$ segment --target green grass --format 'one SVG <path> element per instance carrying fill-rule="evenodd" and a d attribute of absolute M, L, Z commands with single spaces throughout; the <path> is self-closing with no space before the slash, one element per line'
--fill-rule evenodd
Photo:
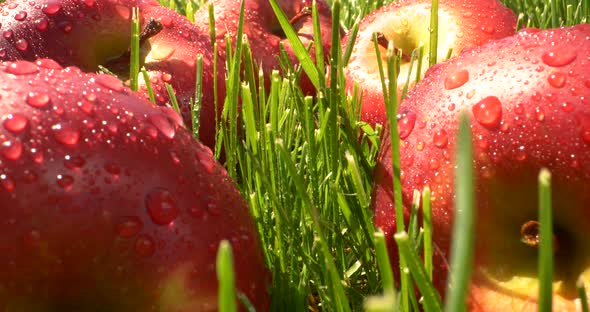
<path fill-rule="evenodd" d="M 284 54 L 279 55 L 283 69 L 291 69 L 283 75 L 276 71 L 265 78 L 253 61 L 248 38 L 240 36 L 225 39 L 236 43 L 236 50 L 228 50 L 227 97 L 216 101 L 216 105 L 224 104 L 215 153 L 218 157 L 225 150 L 228 173 L 237 183 L 252 212 L 264 251 L 264 258 L 273 276 L 270 291 L 273 311 L 419 311 L 422 307 L 426 311 L 460 311 L 463 307 L 472 258 L 473 206 L 475 202 L 471 166 L 458 166 L 457 205 L 461 206 L 452 248 L 451 268 L 465 268 L 451 271 L 452 286 L 444 303 L 432 285 L 432 232 L 429 189 L 417 190 L 409 224 L 400 223 L 395 238 L 400 250 L 400 267 L 394 268 L 390 266 L 382 232 L 374 228 L 371 211 L 372 173 L 381 135 L 390 135 L 393 143 L 396 216 L 401 220 L 401 199 L 399 171 L 399 146 L 396 122 L 397 100 L 395 78 L 383 83 L 391 130 L 384 134 L 381 126 L 374 129 L 359 121 L 360 99 L 356 96 L 349 97 L 344 92 L 343 69 L 350 55 L 350 47 L 341 51 L 340 36 L 333 35 L 332 50 L 316 49 L 316 59 L 322 59 L 325 53 L 331 53 L 332 60 L 328 65 L 314 63 L 276 4 L 276 0 L 269 0 L 302 65 L 291 65 Z M 506 4 L 520 14 L 519 26 L 547 27 L 585 23 L 590 15 L 589 1 L 561 0 L 546 2 L 539 0 L 514 0 Z M 373 10 L 391 1 L 333 0 L 333 34 L 340 30 L 356 32 L 361 18 Z M 235 305 L 224 301 L 237 297 L 250 310 L 247 299 L 232 292 L 232 268 L 230 247 L 226 243 L 220 247 L 218 265 L 224 311 L 234 311 Z M 470 133 L 464 122 L 461 127 L 459 154 L 463 164 L 471 163 Z M 184 14 L 190 14 L 203 5 L 204 1 L 167 0 L 162 2 Z M 398 57 L 389 47 L 386 63 L 380 66 L 382 77 L 396 77 Z M 305 96 L 299 87 L 299 81 L 305 73 L 318 91 L 317 97 Z M 544 255 L 550 254 L 550 250 L 541 255 L 540 266 L 551 281 L 551 265 Z M 201 92 L 210 92 L 197 87 L 193 113 L 197 119 Z M 547 209 L 543 208 L 541 222 L 547 224 Z M 544 308 L 550 307 L 551 297 L 542 300 Z M 433 32 L 430 45 L 436 46 L 437 35 Z M 424 216 L 422 224 L 418 222 L 420 212 Z M 396 275 L 402 284 L 395 287 Z M 317 27 L 317 9 L 313 13 Z M 417 297 L 414 291 L 415 287 L 420 290 Z M 431 25 L 436 28 L 436 19 Z M 216 37 L 212 28 L 211 37 Z"/>

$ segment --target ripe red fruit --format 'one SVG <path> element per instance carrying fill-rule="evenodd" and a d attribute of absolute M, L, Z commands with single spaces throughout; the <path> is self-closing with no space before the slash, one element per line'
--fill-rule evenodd
<path fill-rule="evenodd" d="M 124 80 L 129 78 L 129 51 L 131 39 L 131 16 L 133 7 L 139 7 L 142 31 L 148 29 L 156 30 L 141 39 L 141 64 L 147 69 L 155 94 L 156 102 L 160 105 L 170 105 L 165 83 L 169 83 L 174 90 L 187 125 L 191 125 L 191 109 L 189 102 L 194 95 L 196 74 L 195 67 L 197 54 L 202 54 L 204 60 L 203 89 L 208 91 L 213 89 L 213 80 L 223 83 L 223 72 L 217 77 L 213 77 L 212 51 L 208 33 L 201 33 L 183 16 L 174 11 L 159 5 L 157 1 L 145 0 L 129 0 L 113 1 L 97 0 L 79 1 L 69 0 L 24 2 L 12 0 L 0 4 L 0 33 L 4 34 L 0 40 L 0 61 L 23 59 L 33 61 L 39 57 L 51 58 L 64 66 L 76 65 L 85 71 L 97 71 L 99 65 L 104 65 Z M 213 146 L 215 131 L 215 109 L 212 92 L 204 92 L 201 110 L 201 125 L 200 138 L 207 146 Z M 145 85 L 140 88 L 140 93 L 147 97 Z"/>
<path fill-rule="evenodd" d="M 394 47 L 402 52 L 402 62 L 398 79 L 398 96 L 402 96 L 402 91 L 408 80 L 408 73 L 413 72 L 408 86 L 412 87 L 416 74 L 417 60 L 410 69 L 412 51 L 424 45 L 424 56 L 422 60 L 422 75 L 428 67 L 430 31 L 431 0 L 402 0 L 387 5 L 371 13 L 361 21 L 350 60 L 345 72 L 348 92 L 352 93 L 355 83 L 358 83 L 363 95 L 363 100 L 360 119 L 373 125 L 386 122 L 386 113 L 383 97 L 383 92 L 373 37 L 374 32 L 379 34 L 378 44 L 384 68 L 386 64 L 386 50 L 389 41 L 393 41 Z M 480 44 L 514 34 L 516 26 L 516 15 L 498 0 L 471 0 L 467 1 L 443 0 L 438 3 L 438 33 L 437 62 L 443 61 L 450 50 L 456 55 L 466 47 Z M 348 42 L 350 33 L 341 42 Z M 463 77 L 457 77 L 458 81 Z"/>
<path fill-rule="evenodd" d="M 291 44 L 287 39 L 268 0 L 246 0 L 244 4 L 244 25 L 243 34 L 247 35 L 253 58 L 267 76 L 274 70 L 281 70 L 279 56 L 281 52 L 280 45 L 282 45 L 293 67 L 299 63 Z M 241 1 L 230 1 L 216 0 L 210 2 L 214 5 L 215 17 L 215 29 L 220 56 L 225 60 L 226 43 L 225 39 L 226 33 L 231 39 L 234 47 L 237 40 L 238 27 Z M 311 8 L 312 0 L 278 0 L 277 2 L 291 23 L 299 38 L 306 48 L 312 44 L 314 37 L 312 13 Z M 318 10 L 322 45 L 326 62 L 328 58 L 331 45 L 331 27 L 332 23 L 330 6 L 324 1 L 320 0 L 316 2 Z M 208 33 L 211 27 L 209 23 L 207 5 L 205 5 L 195 13 L 194 19 L 201 32 Z M 314 87 L 306 76 L 302 76 L 301 87 L 305 94 L 315 94 Z M 315 58 L 313 46 L 309 53 Z"/>
<path fill-rule="evenodd" d="M 440 251 L 435 258 L 435 282 L 440 290 L 444 290 L 447 271 L 446 262 L 450 240 L 454 200 L 453 175 L 457 113 L 465 109 L 470 113 L 477 184 L 476 188 L 477 210 L 475 267 L 469 300 L 474 311 L 511 310 L 536 310 L 537 288 L 537 247 L 526 238 L 537 231 L 537 176 L 541 168 L 548 168 L 552 174 L 552 186 L 555 251 L 554 290 L 554 309 L 574 311 L 574 302 L 577 297 L 575 284 L 578 277 L 587 284 L 590 280 L 590 250 L 586 239 L 590 220 L 588 213 L 590 192 L 590 24 L 542 31 L 528 28 L 514 36 L 492 42 L 470 50 L 442 65 L 434 67 L 408 96 L 399 108 L 400 132 L 406 133 L 401 139 L 401 170 L 405 208 L 409 207 L 413 189 L 422 190 L 427 184 L 432 190 L 434 240 Z M 397 258 L 392 236 L 395 229 L 394 211 L 392 197 L 390 141 L 386 135 L 375 174 L 374 208 L 376 225 L 384 229 L 389 240 L 392 257 Z M 459 74 L 468 77 L 461 83 L 447 83 Z"/>
<path fill-rule="evenodd" d="M 83 73 L 75 67 L 61 69 L 55 61 L 45 59 L 35 62 L 21 61 L 0 64 L 0 168 L 0 206 L 2 210 L 0 233 L 0 309 L 4 311 L 85 311 L 95 309 L 114 311 L 215 311 L 217 302 L 216 253 L 220 241 L 227 238 L 234 249 L 237 288 L 246 295 L 258 310 L 268 310 L 269 297 L 267 291 L 269 276 L 248 208 L 225 171 L 213 158 L 210 150 L 197 142 L 183 126 L 180 116 L 169 108 L 156 107 L 139 98 L 115 77 Z"/>

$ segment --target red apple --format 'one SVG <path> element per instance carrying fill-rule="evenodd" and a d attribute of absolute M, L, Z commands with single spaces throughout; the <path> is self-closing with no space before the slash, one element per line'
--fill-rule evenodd
<path fill-rule="evenodd" d="M 431 0 L 401 0 L 383 7 L 371 13 L 361 21 L 350 59 L 345 72 L 348 92 L 352 93 L 355 83 L 359 85 L 363 98 L 361 110 L 361 120 L 373 125 L 385 123 L 386 113 L 383 97 L 383 92 L 373 37 L 374 32 L 378 34 L 378 44 L 383 64 L 386 67 L 386 51 L 388 42 L 393 41 L 394 48 L 401 50 L 402 58 L 398 80 L 398 97 L 407 83 L 412 87 L 417 71 L 417 60 L 410 69 L 412 52 L 420 46 L 424 46 L 421 75 L 427 70 L 429 61 L 429 53 Z M 443 61 L 451 49 L 454 56 L 466 47 L 480 44 L 514 34 L 516 26 L 516 15 L 498 0 L 470 0 L 466 1 L 448 0 L 440 0 L 438 4 L 438 33 L 437 62 Z M 341 41 L 345 43 L 349 41 L 350 33 Z M 410 70 L 412 71 L 409 83 L 407 78 Z"/>
<path fill-rule="evenodd" d="M 254 61 L 261 67 L 264 73 L 268 76 L 272 70 L 282 69 L 279 62 L 280 49 L 278 45 L 282 44 L 291 64 L 295 66 L 299 63 L 292 46 L 286 38 L 273 10 L 268 0 L 245 0 L 244 25 L 243 33 L 247 35 Z M 214 5 L 216 38 L 221 58 L 225 60 L 225 53 L 226 47 L 225 36 L 229 35 L 235 47 L 240 11 L 241 1 L 214 0 L 210 2 Z M 312 44 L 314 36 L 311 8 L 312 0 L 278 0 L 277 2 L 290 21 L 299 38 L 306 47 Z M 324 0 L 315 1 L 318 9 L 322 48 L 324 52 L 326 63 L 329 58 L 331 43 L 331 9 Z M 201 32 L 209 33 L 210 27 L 207 6 L 206 4 L 194 14 L 194 19 Z M 314 87 L 305 75 L 301 82 L 302 91 L 307 94 L 315 93 Z M 316 56 L 312 45 L 311 56 Z"/>
<path fill-rule="evenodd" d="M 590 283 L 590 246 L 587 242 L 587 230 L 590 226 L 590 98 L 590 24 L 542 31 L 527 29 L 516 34 L 469 50 L 446 63 L 434 67 L 401 104 L 398 115 L 400 135 L 401 173 L 404 207 L 410 207 L 413 190 L 430 186 L 432 193 L 434 239 L 439 251 L 435 257 L 434 283 L 442 292 L 445 287 L 454 201 L 454 153 L 456 142 L 458 112 L 464 110 L 470 112 L 473 137 L 477 208 L 475 265 L 470 297 L 472 311 L 519 310 L 536 310 L 537 292 L 537 244 L 528 242 L 528 236 L 537 234 L 537 177 L 541 168 L 548 168 L 552 174 L 552 186 L 555 251 L 554 292 L 555 309 L 572 311 L 577 297 L 575 283 L 578 278 Z M 376 225 L 386 231 L 392 258 L 398 259 L 392 235 L 395 230 L 390 142 L 385 135 L 376 169 L 373 201 Z"/>
<path fill-rule="evenodd" d="M 268 310 L 269 273 L 265 267 L 256 231 L 247 206 L 225 171 L 213 158 L 210 149 L 197 142 L 183 126 L 181 117 L 169 108 L 151 106 L 112 76 L 87 74 L 75 67 L 61 68 L 55 61 L 43 59 L 34 63 L 23 61 L 0 63 L 0 203 L 2 209 L 0 234 L 0 311 L 88 311 L 97 309 L 109 311 L 214 311 L 217 306 L 216 251 L 221 240 L 229 240 L 234 250 L 237 289 L 246 295 L 259 311 Z"/>
<path fill-rule="evenodd" d="M 157 1 L 147 0 L 119 0 L 115 1 L 97 0 L 67 0 L 26 2 L 11 0 L 0 5 L 0 33 L 4 34 L 0 40 L 0 61 L 23 59 L 32 61 L 39 57 L 52 58 L 64 66 L 75 65 L 86 71 L 97 71 L 99 65 L 104 65 L 124 80 L 129 76 L 129 50 L 131 39 L 131 11 L 133 7 L 139 7 L 142 30 L 151 29 L 141 40 L 141 64 L 147 69 L 154 89 L 156 101 L 159 105 L 169 105 L 170 101 L 164 83 L 170 83 L 174 90 L 187 125 L 191 125 L 190 99 L 194 96 L 196 56 L 202 54 L 204 61 L 203 90 L 213 90 L 213 79 L 223 84 L 223 72 L 217 78 L 212 75 L 212 51 L 208 33 L 201 33 L 184 17 L 174 11 L 159 5 Z M 200 138 L 206 145 L 213 146 L 215 131 L 215 110 L 212 92 L 205 92 L 201 109 Z M 147 97 L 145 85 L 140 88 L 140 93 Z"/>

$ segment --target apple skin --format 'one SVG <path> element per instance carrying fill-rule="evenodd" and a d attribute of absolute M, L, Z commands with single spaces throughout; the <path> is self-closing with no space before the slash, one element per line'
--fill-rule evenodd
<path fill-rule="evenodd" d="M 361 110 L 361 120 L 373 125 L 384 124 L 386 120 L 386 110 L 384 105 L 383 92 L 372 33 L 382 33 L 385 37 L 385 42 L 394 40 L 394 48 L 402 50 L 402 62 L 398 79 L 398 96 L 400 98 L 410 70 L 410 57 L 414 49 L 424 45 L 424 56 L 422 60 L 422 76 L 426 70 L 429 62 L 428 55 L 431 0 L 401 0 L 382 7 L 371 13 L 361 20 L 351 56 L 345 71 L 347 93 L 352 94 L 355 83 L 358 83 L 363 99 Z M 437 62 L 444 61 L 450 48 L 453 56 L 459 54 L 462 49 L 515 34 L 517 18 L 515 14 L 498 0 L 470 0 L 466 1 L 442 0 L 438 3 L 439 25 L 439 34 L 437 52 Z M 386 66 L 386 53 L 387 43 L 383 43 L 380 48 L 383 65 Z M 408 87 L 413 87 L 413 80 L 416 75 L 416 61 L 412 70 L 412 79 Z M 341 41 L 346 44 L 351 39 L 348 33 Z"/>
<path fill-rule="evenodd" d="M 173 10 L 160 6 L 157 1 L 147 0 L 119 0 L 115 1 L 97 0 L 76 1 L 72 0 L 44 0 L 33 2 L 7 1 L 0 5 L 0 33 L 4 34 L 0 40 L 0 61 L 12 61 L 20 59 L 32 61 L 40 57 L 54 59 L 63 66 L 76 66 L 86 71 L 98 71 L 98 65 L 102 65 L 110 69 L 123 79 L 129 79 L 129 59 L 128 54 L 131 38 L 131 11 L 134 6 L 140 9 L 141 30 L 145 28 L 148 21 L 153 18 L 162 25 L 161 31 L 144 42 L 141 47 L 140 62 L 147 70 L 155 95 L 157 105 L 170 105 L 170 100 L 164 83 L 169 83 L 175 92 L 185 123 L 191 127 L 191 109 L 189 101 L 194 96 L 197 54 L 203 55 L 203 90 L 213 90 L 214 79 L 223 84 L 223 70 L 216 79 L 212 74 L 212 46 L 207 33 L 200 33 L 190 21 Z M 215 130 L 215 118 L 214 93 L 204 91 L 200 116 L 200 140 L 208 146 L 214 146 Z M 144 80 L 140 79 L 140 93 L 147 99 L 148 95 Z M 222 98 L 224 94 L 220 92 L 218 96 Z"/>
<path fill-rule="evenodd" d="M 217 306 L 216 252 L 221 240 L 227 239 L 233 247 L 237 289 L 246 295 L 259 311 L 268 311 L 269 297 L 267 291 L 270 275 L 265 266 L 257 233 L 248 208 L 224 169 L 215 161 L 209 148 L 196 141 L 183 125 L 181 117 L 170 108 L 150 105 L 112 76 L 87 74 L 76 67 L 61 68 L 54 60 L 42 59 L 35 62 L 21 61 L 0 63 L 0 178 L 0 204 L 2 208 L 0 244 L 0 311 L 88 311 L 96 309 L 115 311 L 215 311 Z"/>
<path fill-rule="evenodd" d="M 472 311 L 490 311 L 510 307 L 520 311 L 536 310 L 537 264 L 537 249 L 521 242 L 521 225 L 537 219 L 537 177 L 541 168 L 548 168 L 552 174 L 552 196 L 555 242 L 558 247 L 555 252 L 554 303 L 571 311 L 575 309 L 575 283 L 579 275 L 587 284 L 590 259 L 586 230 L 590 225 L 590 212 L 586 204 L 590 201 L 590 43 L 590 25 L 580 25 L 549 30 L 526 29 L 513 36 L 468 49 L 446 63 L 434 66 L 408 95 L 399 108 L 400 151 L 403 204 L 407 216 L 413 190 L 421 190 L 428 185 L 432 191 L 433 238 L 437 248 L 434 258 L 434 284 L 442 293 L 446 289 L 447 263 L 453 221 L 454 183 L 454 152 L 456 144 L 458 113 L 463 110 L 469 111 L 473 136 L 477 213 L 475 266 L 469 303 Z M 394 267 L 399 263 L 393 237 L 396 227 L 392 189 L 391 141 L 385 135 L 374 174 L 373 210 L 375 224 L 386 232 Z"/>
<path fill-rule="evenodd" d="M 286 38 L 271 6 L 269 0 L 245 0 L 244 8 L 245 12 L 243 34 L 247 35 L 253 58 L 256 63 L 268 77 L 273 70 L 282 70 L 279 62 L 280 44 L 282 44 L 293 67 L 299 63 L 292 46 Z M 214 4 L 216 40 L 221 58 L 225 60 L 226 43 L 225 39 L 226 35 L 230 36 L 234 49 L 237 37 L 241 1 L 235 0 L 216 0 L 209 3 Z M 287 17 L 291 20 L 291 24 L 305 47 L 313 43 L 314 36 L 312 15 L 303 13 L 307 9 L 312 7 L 312 0 L 277 0 L 279 5 Z M 332 23 L 330 6 L 322 0 L 316 1 L 318 11 L 319 23 L 321 35 L 321 41 L 324 53 L 324 58 L 323 62 L 328 63 L 331 44 L 331 27 Z M 194 15 L 196 26 L 201 32 L 209 33 L 210 28 L 207 4 L 205 4 Z M 304 93 L 310 95 L 315 94 L 315 88 L 304 73 L 301 78 L 300 85 Z M 312 45 L 310 53 L 315 61 L 315 50 Z"/>

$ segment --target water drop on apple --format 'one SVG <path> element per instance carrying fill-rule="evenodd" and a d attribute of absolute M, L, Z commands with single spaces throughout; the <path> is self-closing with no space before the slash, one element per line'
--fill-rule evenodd
<path fill-rule="evenodd" d="M 481 125 L 487 128 L 492 128 L 496 127 L 499 123 L 501 119 L 502 115 L 502 105 L 498 98 L 494 96 L 488 96 L 482 100 L 472 107 L 472 111 L 475 118 Z"/>

